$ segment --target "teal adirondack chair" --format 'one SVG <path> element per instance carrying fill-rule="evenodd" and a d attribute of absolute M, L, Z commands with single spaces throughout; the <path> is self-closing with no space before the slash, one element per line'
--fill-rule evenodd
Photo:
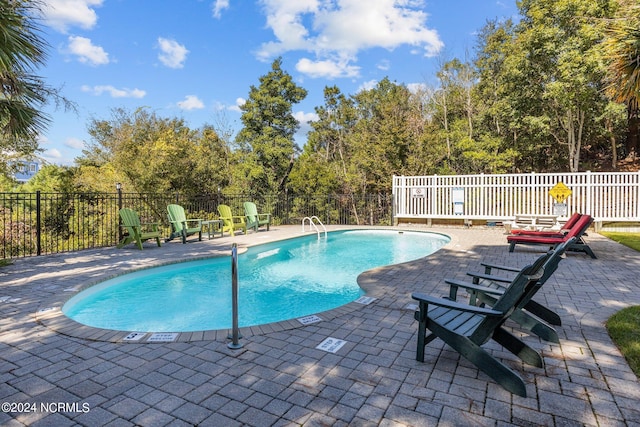
<path fill-rule="evenodd" d="M 418 324 L 418 330 L 416 360 L 424 363 L 425 346 L 436 338 L 440 338 L 447 344 L 507 390 L 520 396 L 526 397 L 525 383 L 517 373 L 483 349 L 482 345 L 492 339 L 527 363 L 541 368 L 545 365 L 539 353 L 502 327 L 504 323 L 515 310 L 521 309 L 531 295 L 531 291 L 537 284 L 544 271 L 544 264 L 554 255 L 554 251 L 550 251 L 530 265 L 523 268 L 491 308 L 470 305 L 443 298 L 437 298 L 421 293 L 413 293 L 411 297 L 419 302 L 419 308 L 415 315 Z M 432 332 L 427 336 L 427 330 Z"/>
<path fill-rule="evenodd" d="M 123 208 L 118 212 L 122 221 L 122 225 L 128 233 L 117 246 L 117 248 L 121 248 L 130 243 L 135 243 L 138 248 L 142 250 L 143 248 L 143 242 L 152 239 L 156 240 L 158 247 L 160 247 L 162 234 L 159 223 L 141 223 L 139 216 L 136 212 L 128 208 Z"/>
<path fill-rule="evenodd" d="M 234 236 L 235 231 L 240 230 L 245 234 L 247 233 L 247 225 L 245 221 L 245 216 L 235 216 L 233 215 L 230 207 L 226 205 L 218 205 L 217 209 L 220 216 L 220 220 L 224 221 L 223 222 L 222 231 L 223 235 L 225 231 L 229 232 L 231 236 Z"/>
<path fill-rule="evenodd" d="M 187 219 L 184 209 L 182 206 L 175 204 L 171 204 L 167 206 L 167 208 L 169 221 L 171 225 L 172 230 L 168 240 L 170 240 L 176 237 L 181 237 L 183 244 L 186 244 L 187 237 L 198 233 L 198 240 L 202 241 L 202 219 Z"/>
<path fill-rule="evenodd" d="M 252 228 L 257 232 L 259 227 L 266 225 L 266 230 L 269 231 L 270 221 L 271 214 L 267 213 L 258 213 L 255 203 L 251 202 L 244 202 L 244 208 L 247 228 Z"/>

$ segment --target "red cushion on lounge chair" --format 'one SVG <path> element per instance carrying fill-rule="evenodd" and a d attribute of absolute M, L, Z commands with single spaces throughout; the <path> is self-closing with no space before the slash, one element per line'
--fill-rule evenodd
<path fill-rule="evenodd" d="M 555 245 L 563 242 L 575 236 L 580 237 L 586 232 L 592 221 L 592 217 L 589 215 L 582 215 L 576 224 L 564 235 L 560 237 L 554 237 L 531 235 L 511 235 L 507 236 L 507 241 L 510 243 L 517 243 L 542 244 Z"/>

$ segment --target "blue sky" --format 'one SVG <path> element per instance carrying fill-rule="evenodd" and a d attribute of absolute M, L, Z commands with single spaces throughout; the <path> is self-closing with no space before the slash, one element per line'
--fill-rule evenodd
<path fill-rule="evenodd" d="M 87 128 L 91 118 L 110 119 L 112 109 L 120 107 L 133 111 L 140 107 L 148 107 L 162 117 L 181 117 L 194 129 L 208 124 L 230 132 L 237 131 L 241 125 L 238 106 L 247 98 L 251 85 L 259 85 L 259 77 L 268 73 L 273 59 L 282 57 L 283 67 L 309 94 L 303 102 L 294 106 L 294 112 L 303 125 L 297 140 L 301 145 L 305 142 L 306 121 L 314 119 L 314 107 L 322 105 L 324 86 L 337 85 L 344 94 L 354 94 L 384 78 L 406 85 L 432 83 L 439 64 L 446 60 L 472 55 L 476 42 L 475 34 L 489 19 L 514 17 L 518 12 L 514 0 L 203 0 L 45 0 L 43 35 L 50 47 L 47 64 L 38 71 L 48 84 L 62 90 L 62 94 L 77 104 L 78 112 L 67 112 L 47 107 L 52 122 L 40 142 L 43 160 L 54 164 L 71 165 L 89 139 Z"/>

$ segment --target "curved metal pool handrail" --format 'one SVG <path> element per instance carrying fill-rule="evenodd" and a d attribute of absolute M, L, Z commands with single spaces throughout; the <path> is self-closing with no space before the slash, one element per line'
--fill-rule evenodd
<path fill-rule="evenodd" d="M 228 348 L 233 349 L 237 349 L 242 348 L 242 344 L 239 343 L 240 336 L 238 318 L 238 265 L 237 244 L 233 243 L 231 253 L 232 286 L 232 329 L 230 337 L 232 341 L 227 344 Z"/>

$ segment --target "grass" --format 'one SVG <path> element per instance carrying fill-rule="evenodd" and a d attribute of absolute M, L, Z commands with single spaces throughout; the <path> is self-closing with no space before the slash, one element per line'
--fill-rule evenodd
<path fill-rule="evenodd" d="M 640 306 L 631 306 L 620 311 L 608 319 L 606 326 L 608 332 L 611 338 L 624 356 L 633 372 L 640 378 Z M 602 232 L 601 234 L 613 240 L 640 252 L 640 233 Z"/>
<path fill-rule="evenodd" d="M 601 232 L 602 235 L 608 238 L 635 250 L 640 252 L 640 233 L 611 232 Z"/>
<path fill-rule="evenodd" d="M 640 306 L 631 306 L 620 311 L 609 318 L 606 324 L 607 331 L 624 356 L 633 372 L 640 378 Z"/>

